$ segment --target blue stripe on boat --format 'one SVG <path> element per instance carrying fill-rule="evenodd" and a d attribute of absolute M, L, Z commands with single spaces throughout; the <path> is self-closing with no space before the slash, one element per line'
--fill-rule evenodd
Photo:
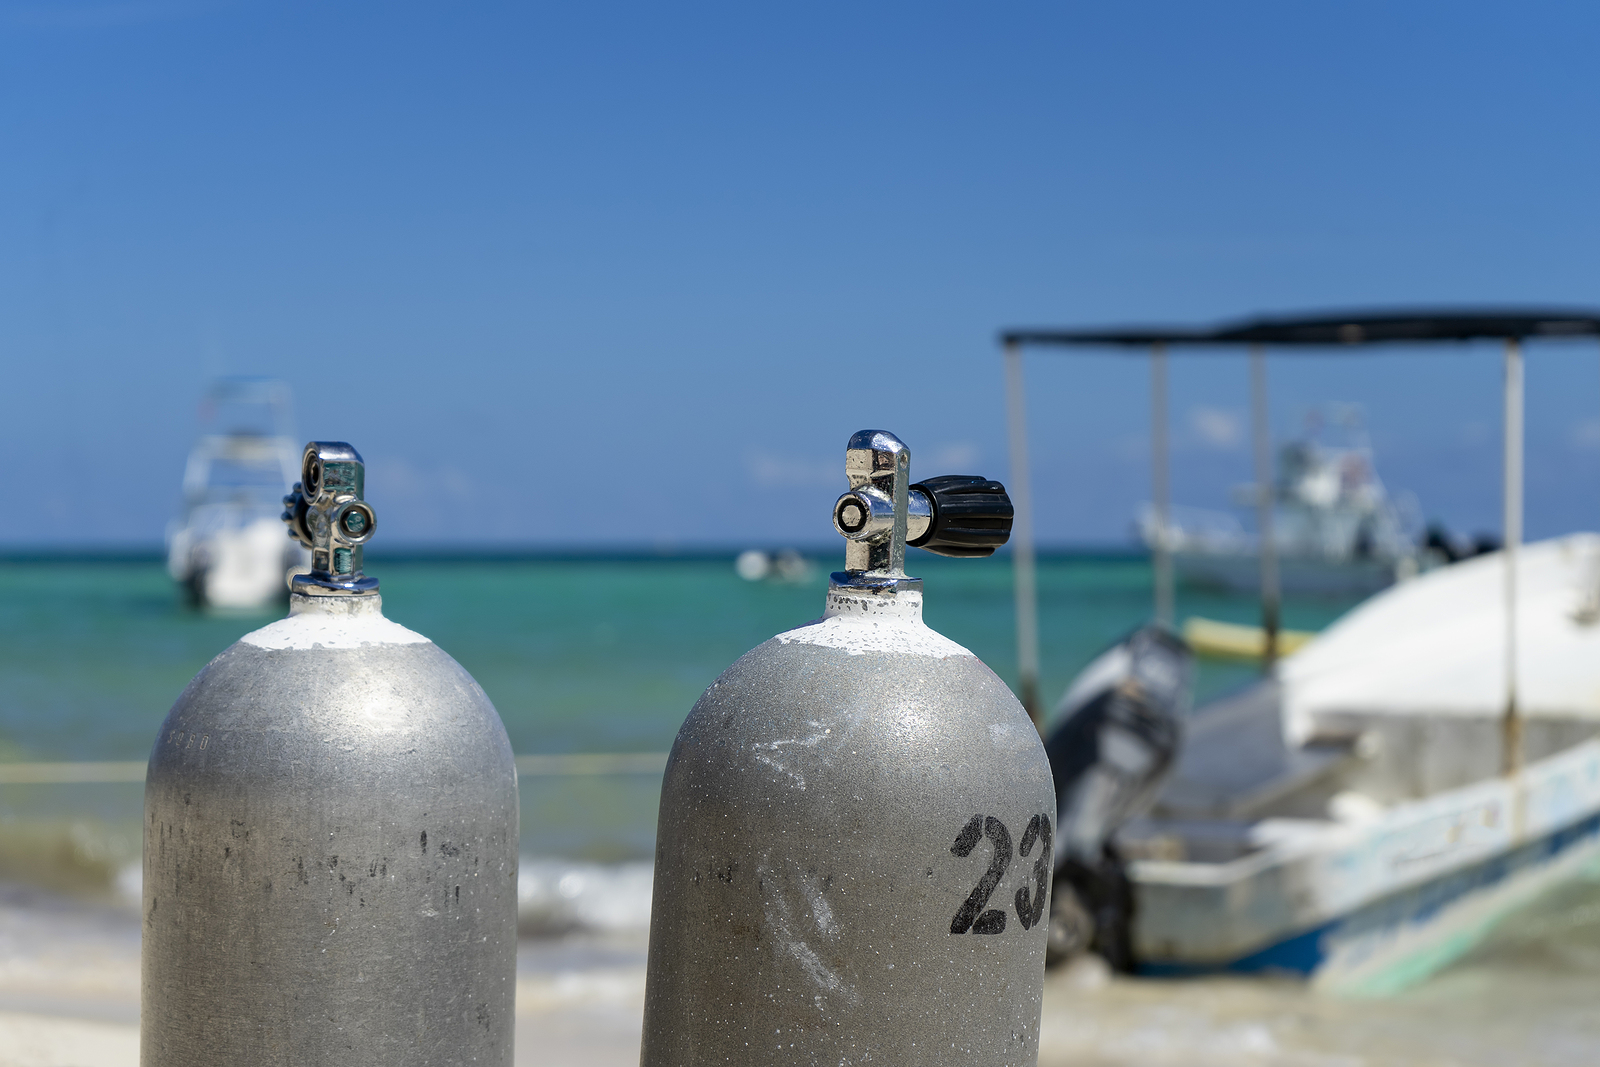
<path fill-rule="evenodd" d="M 1139 961 L 1137 974 L 1154 977 L 1179 977 L 1226 972 L 1245 973 L 1290 973 L 1310 976 L 1326 959 L 1326 946 L 1342 936 L 1362 936 L 1378 930 L 1425 924 L 1437 918 L 1441 911 L 1471 895 L 1502 882 L 1510 875 L 1553 859 L 1574 846 L 1600 835 L 1600 812 L 1543 837 L 1423 883 L 1380 898 L 1347 915 L 1306 930 L 1243 957 L 1215 963 L 1161 960 Z"/>

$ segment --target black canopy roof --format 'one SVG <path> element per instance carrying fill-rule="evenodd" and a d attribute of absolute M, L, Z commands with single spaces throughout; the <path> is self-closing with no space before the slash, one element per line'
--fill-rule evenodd
<path fill-rule="evenodd" d="M 1006 345 L 1098 346 L 1207 345 L 1257 344 L 1279 346 L 1357 345 L 1390 342 L 1424 342 L 1600 336 L 1600 311 L 1592 309 L 1553 308 L 1490 308 L 1486 309 L 1407 309 L 1261 317 L 1228 323 L 1210 329 L 1145 327 L 1068 330 L 1046 329 L 1011 329 L 1000 334 Z"/>

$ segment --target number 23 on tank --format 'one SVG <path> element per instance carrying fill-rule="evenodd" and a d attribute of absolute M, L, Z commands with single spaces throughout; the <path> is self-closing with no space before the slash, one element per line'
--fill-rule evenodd
<path fill-rule="evenodd" d="M 993 850 L 989 866 L 952 919 L 950 925 L 951 935 L 972 934 L 992 935 L 1005 932 L 1008 916 L 1004 909 L 985 909 L 1004 877 L 1012 859 L 1013 843 L 1008 827 L 997 817 L 974 814 L 960 831 L 949 851 L 961 859 L 972 854 L 982 839 L 987 836 Z M 1029 820 L 1016 850 L 1023 859 L 1027 859 L 1038 844 L 1039 852 L 1026 883 L 1016 890 L 1013 902 L 1017 916 L 1024 930 L 1032 928 L 1043 917 L 1052 871 L 1052 828 L 1049 814 L 1035 814 Z"/>

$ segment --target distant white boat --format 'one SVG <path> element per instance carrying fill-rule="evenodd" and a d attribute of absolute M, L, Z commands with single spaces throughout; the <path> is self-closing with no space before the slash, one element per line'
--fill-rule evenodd
<path fill-rule="evenodd" d="M 1578 534 L 1524 546 L 1518 551 L 1518 705 L 1527 762 L 1513 775 L 1502 774 L 1507 680 L 1504 555 L 1493 553 L 1437 570 L 1375 596 L 1281 663 L 1278 678 L 1195 712 L 1177 766 L 1149 815 L 1126 826 L 1119 838 L 1136 899 L 1132 950 L 1145 974 L 1188 974 L 1219 970 L 1307 974 L 1333 989 L 1377 993 L 1403 987 L 1461 954 L 1499 917 L 1600 855 L 1600 535 Z"/>
<path fill-rule="evenodd" d="M 1319 415 L 1306 438 L 1286 444 L 1280 451 L 1274 495 L 1273 542 L 1277 550 L 1281 589 L 1285 592 L 1320 595 L 1371 594 L 1418 570 L 1417 544 L 1406 528 L 1417 525 L 1410 499 L 1391 499 L 1375 470 L 1371 448 L 1355 405 L 1328 405 L 1326 420 Z M 1140 515 L 1140 536 L 1152 550 L 1163 536 L 1179 577 L 1188 584 L 1242 592 L 1259 591 L 1258 539 L 1230 513 L 1178 506 L 1170 509 L 1162 531 L 1153 507 L 1147 506 Z M 1237 491 L 1239 505 L 1255 509 L 1255 486 L 1243 486 Z M 1341 444 L 1330 444 L 1322 438 L 1329 428 L 1342 434 Z"/>
<path fill-rule="evenodd" d="M 184 514 L 169 526 L 167 537 L 169 574 L 187 589 L 196 604 L 235 609 L 259 608 L 287 596 L 286 576 L 293 570 L 309 568 L 307 551 L 288 537 L 281 518 L 282 498 L 299 475 L 300 445 L 294 434 L 289 389 L 285 383 L 263 379 L 227 378 L 212 384 L 200 408 L 202 431 L 189 456 L 184 477 Z"/>

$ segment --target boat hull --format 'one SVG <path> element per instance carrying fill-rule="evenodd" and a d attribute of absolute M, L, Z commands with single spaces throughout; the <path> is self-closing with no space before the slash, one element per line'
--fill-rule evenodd
<path fill-rule="evenodd" d="M 1469 950 L 1500 917 L 1600 859 L 1600 741 L 1589 741 L 1526 768 L 1520 780 L 1495 779 L 1394 808 L 1372 825 L 1316 831 L 1295 838 L 1291 825 L 1279 844 L 1226 864 L 1136 863 L 1132 870 L 1138 906 L 1134 941 L 1141 973 L 1172 976 L 1224 972 L 1300 974 L 1341 993 L 1384 994 L 1414 984 Z"/>
<path fill-rule="evenodd" d="M 303 567 L 309 562 L 306 550 L 286 540 L 282 522 L 271 516 L 198 530 L 182 529 L 173 536 L 169 550 L 169 570 L 175 579 L 187 587 L 196 604 L 225 609 L 254 610 L 288 599 L 287 576 L 297 563 Z"/>
<path fill-rule="evenodd" d="M 1286 594 L 1320 596 L 1371 595 L 1393 584 L 1396 577 L 1396 563 L 1391 560 L 1368 558 L 1341 561 L 1289 556 L 1278 559 L 1280 589 Z M 1254 594 L 1260 591 L 1260 560 L 1255 554 L 1183 552 L 1174 553 L 1174 567 L 1179 580 L 1190 586 L 1233 592 Z"/>

